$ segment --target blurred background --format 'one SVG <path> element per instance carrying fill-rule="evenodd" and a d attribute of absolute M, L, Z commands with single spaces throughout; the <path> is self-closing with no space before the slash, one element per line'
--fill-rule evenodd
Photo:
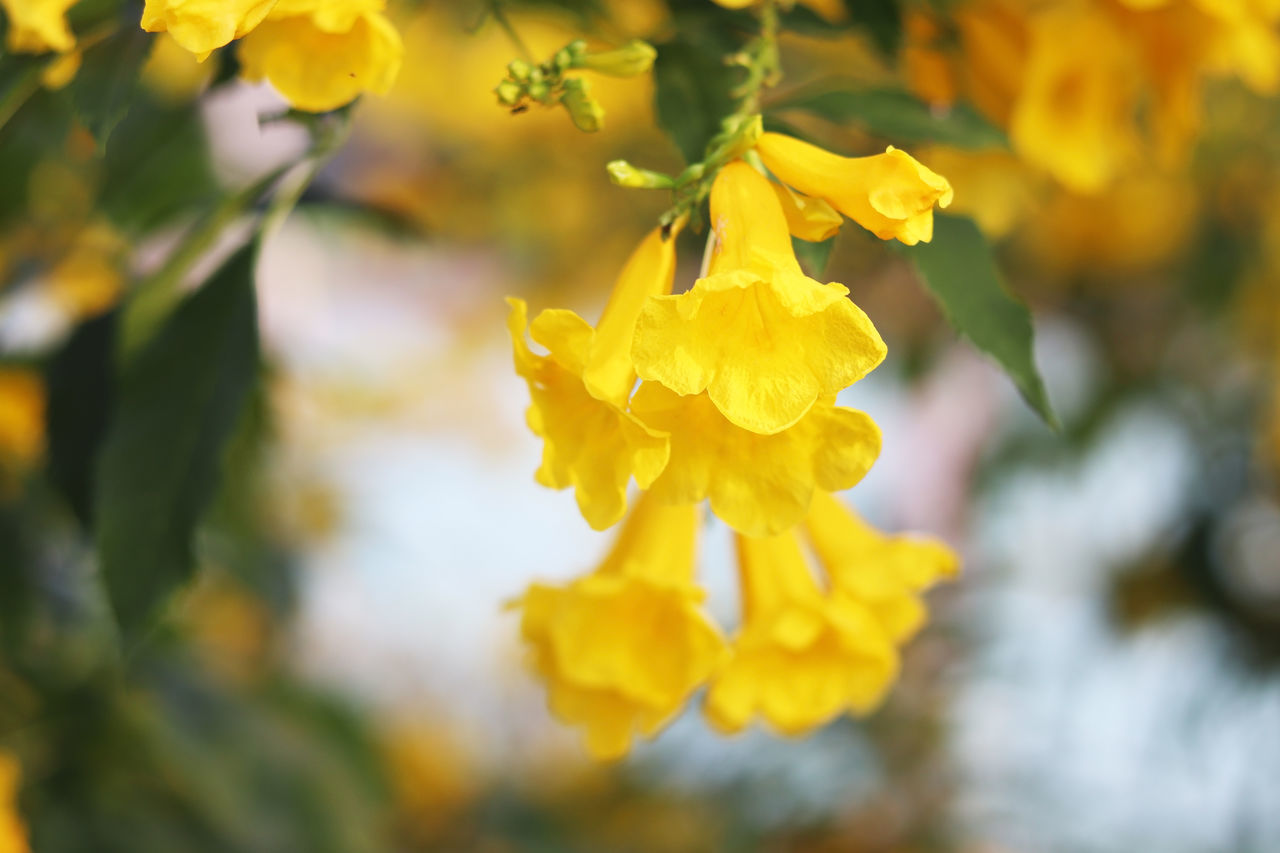
<path fill-rule="evenodd" d="M 354 106 L 351 137 L 262 246 L 256 274 L 263 377 L 237 422 L 218 493 L 196 539 L 198 571 L 145 642 L 116 647 L 85 529 L 90 508 L 85 438 L 104 417 L 109 320 L 127 283 L 155 269 L 209 201 L 299 157 L 308 140 L 269 88 L 227 79 L 216 58 L 203 65 L 160 36 L 104 156 L 49 90 L 35 93 L 0 131 L 0 745 L 24 766 L 19 806 L 37 851 L 777 850 L 782 851 L 1278 851 L 1280 843 L 1280 413 L 1275 404 L 1280 343 L 1280 105 L 1235 80 L 1206 81 L 1198 137 L 1181 159 L 1143 158 L 1100 192 L 1074 193 L 1000 145 L 947 147 L 943 133 L 907 139 L 779 106 L 772 118 L 847 154 L 898 143 L 953 181 L 958 212 L 974 216 L 995 244 L 1010 287 L 1033 308 L 1038 361 L 1063 428 L 1045 428 L 995 366 L 954 335 L 904 260 L 850 223 L 836 240 L 823 280 L 845 282 L 890 346 L 886 364 L 841 396 L 882 425 L 885 452 L 865 482 L 846 496 L 881 528 L 938 534 L 965 555 L 964 577 L 931 595 L 932 624 L 907 650 L 902 680 L 879 713 L 791 741 L 758 729 L 728 740 L 708 730 L 696 707 L 618 765 L 590 762 L 574 731 L 555 723 L 523 662 L 511 602 L 532 579 L 569 579 L 596 565 L 612 536 L 590 531 L 568 494 L 534 484 L 540 444 L 523 425 L 528 391 L 511 368 L 504 295 L 597 317 L 626 254 L 667 205 L 667 195 L 613 187 L 602 166 L 615 157 L 677 173 L 682 154 L 657 123 L 653 78 L 592 80 L 607 126 L 588 136 L 554 108 L 511 115 L 491 95 L 515 49 L 479 2 L 392 7 L 406 61 L 392 94 Z M 783 41 L 784 96 L 833 75 L 869 87 L 901 86 L 933 101 L 918 36 L 933 32 L 911 4 L 879 3 L 881 26 L 827 3 L 824 16 L 801 9 Z M 602 4 L 513 4 L 509 19 L 537 57 L 583 35 L 613 43 L 637 36 L 658 44 L 657 86 L 690 69 L 678 57 L 734 35 L 710 3 L 620 0 Z M 705 534 L 699 568 L 721 625 L 737 620 L 729 532 L 716 523 Z M 677 282 L 695 279 L 704 235 L 684 234 Z"/>

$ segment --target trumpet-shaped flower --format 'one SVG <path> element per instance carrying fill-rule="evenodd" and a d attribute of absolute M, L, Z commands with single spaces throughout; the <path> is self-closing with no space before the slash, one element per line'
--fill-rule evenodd
<path fill-rule="evenodd" d="M 896 643 L 907 641 L 924 623 L 928 615 L 920 594 L 937 581 L 955 576 L 960 568 L 956 553 L 939 541 L 922 537 L 886 536 L 867 524 L 830 493 L 814 495 L 805 526 L 809 539 L 837 594 L 851 597 L 873 613 L 889 637 Z"/>
<path fill-rule="evenodd" d="M 16 53 L 41 53 L 49 51 L 68 52 L 74 48 L 75 38 L 68 25 L 65 13 L 77 0 L 0 0 L 0 5 L 4 10 L 8 19 L 6 42 L 8 49 Z"/>
<path fill-rule="evenodd" d="M 881 239 L 896 239 L 910 246 L 932 238 L 934 205 L 944 208 L 952 201 L 953 191 L 946 179 L 928 169 L 905 152 L 890 146 L 885 153 L 866 157 L 843 157 L 797 139 L 777 133 L 764 133 L 757 143 L 757 150 L 765 165 L 784 183 L 803 193 L 822 199 Z"/>
<path fill-rule="evenodd" d="M 573 487 L 579 508 L 591 527 L 604 530 L 625 515 L 627 483 L 633 474 L 641 487 L 648 487 L 666 466 L 669 450 L 668 438 L 615 404 L 593 396 L 582 380 L 595 333 L 589 325 L 570 310 L 543 310 L 528 329 L 532 338 L 550 351 L 546 357 L 533 353 L 524 340 L 528 308 L 523 300 L 510 298 L 508 321 L 517 373 L 526 380 L 533 400 L 526 417 L 533 432 L 544 440 L 542 463 L 536 474 L 539 483 L 555 489 Z"/>
<path fill-rule="evenodd" d="M 142 29 L 151 32 L 168 32 L 182 47 L 204 59 L 214 50 L 227 44 L 234 39 L 241 38 L 261 23 L 277 0 L 146 0 L 141 21 Z"/>
<path fill-rule="evenodd" d="M 782 734 L 801 735 L 847 711 L 867 713 L 879 703 L 898 674 L 898 657 L 893 644 L 873 613 L 854 598 L 823 593 L 807 565 L 795 534 L 791 532 L 765 540 L 738 536 L 739 564 L 743 601 L 743 625 L 731 645 L 731 657 L 713 681 L 706 700 L 706 713 L 714 726 L 729 733 L 743 729 L 757 713 Z"/>
<path fill-rule="evenodd" d="M 798 422 L 820 397 L 831 395 L 863 377 L 885 357 L 885 345 L 866 315 L 847 298 L 848 289 L 838 283 L 822 284 L 804 276 L 793 252 L 784 212 L 768 180 L 740 161 L 724 166 L 713 185 L 710 214 L 716 230 L 716 249 L 707 275 L 685 294 L 650 297 L 638 318 L 632 352 L 636 371 L 642 379 L 657 381 L 681 396 L 705 392 L 727 420 L 741 428 L 764 434 L 778 433 Z"/>
<path fill-rule="evenodd" d="M 531 648 L 531 665 L 547 685 L 550 709 L 565 722 L 584 727 L 588 749 L 598 758 L 618 758 L 628 751 L 634 734 L 652 736 L 685 704 L 691 693 L 708 679 L 724 654 L 723 638 L 701 609 L 704 594 L 694 583 L 693 568 L 698 513 L 695 506 L 668 507 L 647 496 L 639 500 L 610 554 L 595 572 L 563 586 L 533 583 L 521 599 L 522 635 Z"/>
<path fill-rule="evenodd" d="M 29 849 L 25 827 L 17 811 L 16 801 L 20 777 L 20 767 L 17 761 L 9 754 L 0 751 L 0 853 L 28 853 Z"/>
<path fill-rule="evenodd" d="M 732 425 L 704 394 L 681 396 L 654 382 L 643 383 L 632 401 L 632 412 L 651 428 L 670 433 L 670 457 L 665 470 L 651 485 L 652 495 L 667 503 L 695 503 L 709 497 L 713 512 L 738 531 L 752 536 L 769 536 L 791 528 L 803 519 L 815 490 L 843 490 L 858 483 L 874 463 L 880 451 L 881 437 L 877 425 L 863 412 L 834 406 L 831 399 L 820 400 L 792 427 L 773 435 L 763 435 Z"/>
<path fill-rule="evenodd" d="M 675 238 L 684 221 L 680 221 L 665 237 L 661 228 L 652 231 L 633 252 L 620 274 L 589 346 L 583 377 L 586 386 L 592 395 L 624 408 L 634 388 L 636 376 L 631 353 L 637 319 L 649 296 L 670 294 L 673 285 L 675 268 Z"/>
<path fill-rule="evenodd" d="M 404 50 L 400 35 L 382 12 L 385 0 L 278 0 L 265 20 L 242 40 L 239 52 L 243 77 L 252 81 L 267 80 L 296 109 L 322 113 L 345 105 L 365 91 L 387 95 L 399 71 Z"/>
<path fill-rule="evenodd" d="M 1066 187 L 1079 193 L 1100 192 L 1136 154 L 1135 111 L 1138 105 L 1141 69 L 1131 47 L 1105 9 L 1091 3 L 1072 2 L 1050 5 L 1032 15 L 1030 49 L 1021 91 L 1011 116 L 1010 137 L 1021 156 L 1050 173 Z"/>

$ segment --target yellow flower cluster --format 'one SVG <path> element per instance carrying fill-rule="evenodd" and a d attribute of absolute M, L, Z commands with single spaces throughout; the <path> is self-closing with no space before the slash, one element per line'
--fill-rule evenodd
<path fill-rule="evenodd" d="M 148 32 L 168 32 L 177 43 L 203 60 L 214 50 L 239 39 L 242 76 L 251 81 L 267 80 L 295 108 L 316 113 L 343 107 L 364 92 L 387 94 L 401 66 L 403 47 L 399 34 L 384 14 L 384 0 L 146 0 L 141 20 L 141 27 Z M 7 45 L 12 52 L 73 52 L 77 43 L 64 14 L 76 0 L 0 0 L 9 22 Z M 72 63 L 56 80 L 64 84 L 74 73 L 79 63 Z"/>
<path fill-rule="evenodd" d="M 1264 0 L 1023 0 L 969 0 L 951 12 L 954 33 L 918 11 L 908 26 L 908 45 L 903 55 L 912 85 L 922 96 L 944 103 L 962 93 L 1007 130 L 1018 154 L 1075 192 L 1099 193 L 1146 156 L 1147 139 L 1157 158 L 1169 162 L 1181 159 L 1200 127 L 1202 82 L 1210 76 L 1235 76 L 1260 93 L 1274 93 L 1280 86 L 1280 4 Z"/>
<path fill-rule="evenodd" d="M 674 294 L 674 236 L 656 229 L 634 250 L 596 327 L 569 310 L 547 309 L 528 324 L 526 303 L 510 298 L 509 326 L 517 371 L 531 391 L 528 425 L 545 443 L 537 481 L 552 488 L 573 488 L 584 519 L 600 530 L 624 518 L 631 478 L 643 491 L 608 558 L 596 572 L 562 587 L 534 583 L 520 602 L 533 668 L 548 685 L 553 712 L 585 729 L 590 750 L 599 757 L 622 756 L 636 733 L 652 736 L 701 687 L 708 684 L 707 713 L 717 728 L 737 731 L 758 714 L 781 733 L 800 734 L 844 712 L 872 709 L 897 676 L 897 648 L 924 620 L 919 595 L 926 585 L 957 570 L 955 554 L 937 543 L 886 538 L 867 527 L 829 494 L 858 484 L 880 454 L 880 430 L 866 414 L 836 405 L 836 394 L 872 371 L 887 354 L 879 334 L 842 284 L 817 282 L 802 273 L 791 239 L 826 239 L 840 227 L 841 212 L 880 237 L 912 244 L 932 237 L 932 208 L 951 203 L 950 184 L 902 151 L 846 159 L 784 135 L 766 133 L 754 151 L 780 184 L 740 159 L 721 167 L 709 193 L 713 244 L 705 273 L 685 292 Z M 742 630 L 727 644 L 704 612 L 693 573 L 698 507 L 703 501 L 737 533 L 744 602 Z M 799 529 L 825 569 L 828 583 L 819 585 L 803 554 Z M 548 353 L 536 354 L 526 341 L 526 333 Z"/>
<path fill-rule="evenodd" d="M 0 751 L 0 853 L 29 853 L 29 849 L 25 827 L 18 813 L 16 802 L 20 778 L 20 767 L 17 761 L 7 753 Z"/>

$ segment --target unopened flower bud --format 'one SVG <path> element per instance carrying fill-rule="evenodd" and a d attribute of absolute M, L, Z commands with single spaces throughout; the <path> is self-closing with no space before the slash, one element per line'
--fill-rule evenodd
<path fill-rule="evenodd" d="M 508 72 L 513 80 L 520 82 L 528 81 L 533 70 L 529 63 L 520 59 L 515 59 L 510 62 L 507 67 Z"/>
<path fill-rule="evenodd" d="M 592 70 L 602 74 L 619 77 L 628 77 L 643 74 L 650 70 L 656 57 L 656 50 L 645 41 L 633 40 L 618 48 L 598 53 L 586 53 L 577 58 L 575 67 Z"/>
<path fill-rule="evenodd" d="M 521 99 L 523 94 L 523 89 L 519 84 L 511 80 L 502 80 L 494 90 L 499 103 L 505 106 L 512 107 L 517 105 Z"/>
<path fill-rule="evenodd" d="M 578 129 L 584 132 L 597 132 L 603 127 L 604 112 L 600 105 L 590 94 L 587 82 L 577 78 L 565 80 L 561 100 L 568 111 L 573 122 Z"/>
<path fill-rule="evenodd" d="M 625 160 L 613 160 L 607 164 L 606 168 L 613 183 L 619 186 L 631 188 L 662 189 L 669 189 L 675 187 L 675 182 L 670 176 L 660 173 L 638 168 L 633 166 Z"/>

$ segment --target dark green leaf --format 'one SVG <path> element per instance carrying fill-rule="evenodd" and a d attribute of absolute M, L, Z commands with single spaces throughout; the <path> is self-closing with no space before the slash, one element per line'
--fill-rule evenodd
<path fill-rule="evenodd" d="M 62 493 L 78 518 L 87 526 L 91 523 L 94 464 L 108 428 L 114 382 L 111 357 L 114 350 L 116 313 L 110 313 L 92 319 L 79 326 L 51 361 L 46 372 L 49 399 L 47 412 L 48 466 L 50 479 Z"/>
<path fill-rule="evenodd" d="M 140 72 L 155 38 L 135 25 L 121 27 L 113 34 L 86 50 L 83 55 L 82 65 L 68 89 L 79 118 L 96 140 L 100 149 L 105 149 L 108 137 L 127 112 L 135 96 Z"/>
<path fill-rule="evenodd" d="M 824 87 L 820 90 L 799 93 L 771 106 L 773 110 L 801 110 L 841 124 L 856 125 L 877 136 L 904 143 L 934 142 L 972 149 L 1008 147 L 1004 133 L 965 103 L 957 103 L 940 112 L 907 92 L 889 89 L 867 89 L 859 90 Z"/>
<path fill-rule="evenodd" d="M 655 103 L 658 122 L 671 137 L 688 163 L 701 160 L 709 142 L 721 129 L 721 121 L 733 111 L 734 103 L 729 93 L 740 80 L 741 72 L 725 65 L 723 59 L 727 55 L 741 49 L 745 34 L 732 24 L 738 19 L 709 3 L 677 13 L 675 33 L 670 40 L 655 44 L 657 55 L 654 67 Z"/>
<path fill-rule="evenodd" d="M 105 154 L 100 204 L 116 225 L 130 232 L 142 233 L 171 222 L 175 216 L 196 207 L 206 208 L 218 197 L 220 190 L 211 168 L 207 142 L 198 110 L 193 104 L 177 108 L 162 106 L 140 96 L 114 132 L 112 144 Z"/>
<path fill-rule="evenodd" d="M 822 279 L 825 275 L 835 241 L 835 236 L 820 242 L 811 242 L 792 237 L 792 244 L 796 255 L 804 270 L 811 278 Z"/>
<path fill-rule="evenodd" d="M 974 222 L 966 218 L 936 215 L 932 241 L 900 249 L 914 264 L 923 282 L 939 304 L 951 325 L 981 350 L 995 359 L 1011 378 L 1029 405 L 1052 427 L 1057 428 L 1057 422 L 1033 356 L 1033 331 L 1030 313 L 1025 305 L 1010 295 L 1003 282 L 990 247 Z"/>
<path fill-rule="evenodd" d="M 239 251 L 194 295 L 181 304 L 157 335 L 131 359 L 120 375 L 114 415 L 99 462 L 94 507 L 98 555 L 106 586 L 123 632 L 135 635 L 153 610 L 192 573 L 194 532 L 217 486 L 225 446 L 258 373 L 258 346 L 253 273 L 256 251 L 253 244 Z"/>

